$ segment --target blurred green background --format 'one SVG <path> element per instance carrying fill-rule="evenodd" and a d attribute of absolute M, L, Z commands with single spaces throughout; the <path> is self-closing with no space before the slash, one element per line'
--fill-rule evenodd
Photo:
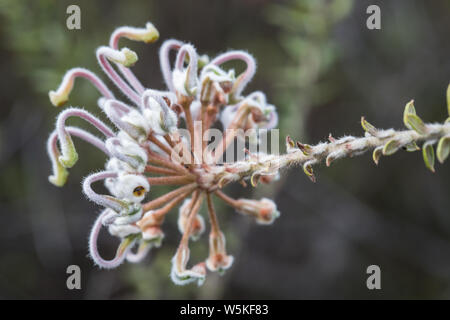
<path fill-rule="evenodd" d="M 361 114 L 376 126 L 401 128 L 403 105 L 414 97 L 418 113 L 428 122 L 442 121 L 446 118 L 445 91 L 450 79 L 450 1 L 402 0 L 393 1 L 307 0 L 277 1 L 260 0 L 108 1 L 24 1 L 0 0 L 0 219 L 0 298 L 115 299 L 218 298 L 245 299 L 358 298 L 431 298 L 450 299 L 450 165 L 438 165 L 435 175 L 426 169 L 419 153 L 400 152 L 389 158 L 382 158 L 378 168 L 373 164 L 370 154 L 336 162 L 329 168 L 322 166 L 316 169 L 318 181 L 315 185 L 298 169 L 292 169 L 272 186 L 255 189 L 231 186 L 227 191 L 235 196 L 258 197 L 265 196 L 275 199 L 282 215 L 271 227 L 256 226 L 226 206 L 219 207 L 218 213 L 228 239 L 228 251 L 236 257 L 234 266 L 222 277 L 210 273 L 204 286 L 175 287 L 169 279 L 170 261 L 180 237 L 174 211 L 165 227 L 166 238 L 162 248 L 152 251 L 151 256 L 139 265 L 125 264 L 113 271 L 98 270 L 87 256 L 87 237 L 99 208 L 85 199 L 81 192 L 80 182 L 90 171 L 102 168 L 105 159 L 91 147 L 77 140 L 81 160 L 70 172 L 68 184 L 60 190 L 46 182 L 51 169 L 44 146 L 59 110 L 50 105 L 46 92 L 57 87 L 65 71 L 74 66 L 86 67 L 101 74 L 95 58 L 95 48 L 106 43 L 115 27 L 123 25 L 142 26 L 149 20 L 159 29 L 162 38 L 154 45 L 126 42 L 141 57 L 134 70 L 145 86 L 164 89 L 156 53 L 163 40 L 173 38 L 192 42 L 200 52 L 212 55 L 231 49 L 245 49 L 258 60 L 258 75 L 245 92 L 262 89 L 279 109 L 281 138 L 287 134 L 306 143 L 316 143 L 326 138 L 330 132 L 336 137 L 346 134 L 363 135 L 359 122 Z M 85 81 L 77 81 L 69 103 L 99 114 L 96 106 L 97 92 Z M 382 290 L 371 291 L 366 288 L 366 267 L 373 264 L 380 265 L 382 274 Z M 82 291 L 66 289 L 66 266 L 78 264 L 82 271 Z M 67 30 L 66 25 L 66 7 L 77 3 L 81 9 L 81 30 Z M 372 3 L 381 7 L 381 30 L 368 30 L 366 9 Z M 207 255 L 207 241 L 205 237 L 193 245 L 193 262 Z M 100 240 L 103 255 L 112 255 L 117 243 L 105 234 Z M 155 186 L 150 197 L 167 191 Z"/>

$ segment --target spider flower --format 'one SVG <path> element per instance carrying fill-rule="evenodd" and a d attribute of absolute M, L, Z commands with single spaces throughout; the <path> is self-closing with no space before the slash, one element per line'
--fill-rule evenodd
<path fill-rule="evenodd" d="M 96 57 L 104 73 L 126 99 L 121 101 L 95 73 L 83 68 L 75 68 L 68 71 L 57 89 L 49 92 L 51 104 L 60 107 L 67 103 L 78 77 L 89 81 L 100 94 L 97 104 L 110 122 L 105 123 L 89 111 L 75 107 L 66 108 L 58 116 L 55 129 L 49 137 L 47 148 L 53 171 L 48 180 L 56 186 L 64 186 L 70 170 L 79 160 L 74 137 L 86 141 L 106 155 L 105 169 L 98 168 L 83 180 L 82 189 L 87 198 L 103 208 L 93 225 L 89 241 L 89 250 L 92 260 L 101 268 L 115 268 L 125 261 L 134 263 L 142 261 L 152 249 L 162 246 L 164 217 L 179 206 L 178 226 L 182 236 L 179 246 L 172 260 L 171 277 L 174 283 L 181 285 L 194 282 L 200 285 L 205 281 L 207 270 L 222 272 L 231 267 L 234 258 L 225 252 L 225 235 L 220 229 L 211 195 L 216 195 L 242 212 L 254 216 L 259 224 L 273 221 L 277 211 L 269 200 L 255 201 L 234 200 L 220 190 L 225 184 L 240 177 L 230 171 L 233 165 L 224 166 L 218 160 L 237 135 L 231 134 L 224 135 L 218 149 L 210 150 L 202 140 L 200 146 L 196 145 L 197 137 L 203 137 L 203 132 L 222 122 L 223 129 L 272 128 L 277 124 L 276 108 L 267 103 L 263 92 L 254 92 L 245 97 L 244 90 L 255 74 L 256 64 L 252 56 L 242 51 L 229 51 L 212 58 L 198 54 L 193 45 L 172 39 L 164 42 L 159 52 L 161 70 L 167 89 L 162 91 L 146 88 L 132 72 L 138 61 L 138 55 L 127 47 L 119 47 L 120 40 L 154 43 L 160 36 L 153 24 L 147 23 L 146 28 L 120 27 L 113 32 L 108 45 L 98 47 Z M 200 239 L 206 227 L 206 221 L 200 213 L 202 201 L 206 197 L 211 231 L 209 237 L 209 256 L 188 269 L 190 254 L 189 241 Z M 102 257 L 96 243 L 103 226 L 114 237 L 120 240 L 115 256 L 109 260 Z M 77 127 L 67 125 L 68 120 L 75 117 L 82 118 L 98 131 L 99 136 Z M 151 197 L 151 190 L 160 185 L 176 186 L 173 190 L 156 198 Z M 225 69 L 224 64 L 230 61 L 242 61 L 247 68 L 239 74 L 233 69 Z M 96 192 L 96 182 L 103 182 L 109 194 Z M 206 153 L 213 161 L 206 164 L 202 162 L 202 153 Z M 177 52 L 175 62 L 170 61 L 171 51 Z"/>

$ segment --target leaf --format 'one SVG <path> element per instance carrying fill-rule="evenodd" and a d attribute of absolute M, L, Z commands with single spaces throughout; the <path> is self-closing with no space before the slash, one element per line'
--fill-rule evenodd
<path fill-rule="evenodd" d="M 422 119 L 415 114 L 406 114 L 404 118 L 407 124 L 407 127 L 414 130 L 421 135 L 425 135 L 427 133 L 427 129 Z"/>
<path fill-rule="evenodd" d="M 420 147 L 415 143 L 417 142 L 413 141 L 409 143 L 404 146 L 405 150 L 409 152 L 414 152 L 420 150 Z"/>
<path fill-rule="evenodd" d="M 388 156 L 393 154 L 399 149 L 400 145 L 398 141 L 394 140 L 389 140 L 384 146 L 382 150 L 383 155 Z"/>
<path fill-rule="evenodd" d="M 374 161 L 376 165 L 378 165 L 380 157 L 382 156 L 383 152 L 383 147 L 381 146 L 376 148 L 375 148 L 372 155 L 373 161 Z"/>
<path fill-rule="evenodd" d="M 304 155 L 308 155 L 313 151 L 312 146 L 311 146 L 307 144 L 303 144 L 298 141 L 297 142 L 296 144 L 298 148 L 302 151 Z"/>
<path fill-rule="evenodd" d="M 413 114 L 415 115 L 416 113 L 414 105 L 414 100 L 412 100 L 406 104 L 405 107 L 403 115 L 403 121 L 406 127 L 410 129 L 407 119 L 407 115 Z"/>
<path fill-rule="evenodd" d="M 303 166 L 303 170 L 305 174 L 309 177 L 312 182 L 316 182 L 316 179 L 313 171 L 312 164 L 310 162 L 306 162 Z"/>
<path fill-rule="evenodd" d="M 426 167 L 434 173 L 435 172 L 434 165 L 435 161 L 435 157 L 434 150 L 432 142 L 427 142 L 423 144 L 422 150 L 423 156 Z"/>
<path fill-rule="evenodd" d="M 295 147 L 295 143 L 289 135 L 287 135 L 286 138 L 286 143 L 287 149 Z"/>
<path fill-rule="evenodd" d="M 446 160 L 450 153 L 450 136 L 444 136 L 439 140 L 436 151 L 437 157 L 439 162 L 442 163 Z"/>
<path fill-rule="evenodd" d="M 361 125 L 366 132 L 373 136 L 377 136 L 377 134 L 378 130 L 363 117 L 361 117 Z"/>
<path fill-rule="evenodd" d="M 251 176 L 250 180 L 252 187 L 256 187 L 258 183 L 259 179 L 259 175 L 255 173 Z"/>

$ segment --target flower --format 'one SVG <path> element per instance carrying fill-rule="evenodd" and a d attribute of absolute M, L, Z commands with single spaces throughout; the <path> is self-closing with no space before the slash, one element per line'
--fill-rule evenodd
<path fill-rule="evenodd" d="M 251 216 L 256 219 L 256 223 L 267 225 L 273 223 L 275 219 L 279 217 L 280 213 L 277 209 L 275 202 L 267 198 L 262 198 L 261 200 L 245 199 L 237 199 L 237 212 Z"/>
<path fill-rule="evenodd" d="M 208 259 L 206 261 L 206 265 L 210 271 L 217 271 L 220 273 L 222 273 L 229 268 L 230 268 L 234 260 L 232 256 L 226 254 L 225 247 L 226 242 L 225 237 L 223 233 L 219 231 L 220 232 L 211 232 L 209 239 L 209 245 L 210 251 Z"/>
<path fill-rule="evenodd" d="M 277 119 L 275 107 L 267 103 L 263 92 L 255 92 L 245 97 L 244 90 L 255 73 L 256 63 L 252 56 L 242 51 L 230 51 L 213 58 L 198 55 L 193 45 L 176 40 L 168 40 L 162 44 L 160 51 L 161 71 L 168 90 L 162 91 L 146 88 L 136 77 L 130 68 L 138 62 L 138 55 L 128 47 L 119 48 L 119 39 L 154 43 L 160 35 L 152 23 L 147 23 L 145 28 L 121 27 L 114 31 L 107 46 L 100 46 L 96 52 L 97 59 L 104 72 L 128 101 L 120 101 L 96 74 L 81 67 L 67 71 L 58 89 L 48 92 L 52 104 L 59 107 L 66 103 L 77 78 L 87 79 L 99 92 L 98 105 L 113 126 L 108 125 L 86 110 L 71 107 L 62 111 L 57 118 L 55 131 L 51 133 L 47 145 L 53 171 L 48 181 L 60 187 L 67 181 L 69 170 L 80 159 L 72 137 L 83 139 L 107 155 L 104 169 L 90 174 L 83 180 L 82 189 L 87 198 L 104 208 L 93 225 L 89 242 L 89 252 L 95 263 L 102 268 L 115 268 L 126 260 L 135 263 L 143 260 L 152 248 L 161 246 L 164 237 L 163 226 L 166 215 L 179 205 L 178 226 L 182 236 L 178 249 L 172 260 L 171 278 L 175 284 L 182 285 L 195 282 L 200 286 L 205 280 L 207 270 L 222 272 L 231 267 L 234 258 L 225 251 L 225 235 L 220 229 L 211 195 L 217 196 L 240 211 L 254 216 L 259 223 L 270 223 L 277 215 L 275 204 L 266 199 L 259 201 L 231 199 L 219 190 L 232 179 L 240 179 L 243 184 L 245 177 L 232 171 L 250 169 L 259 162 L 250 160 L 238 167 L 221 165 L 219 159 L 237 136 L 233 133 L 225 136 L 217 149 L 211 151 L 202 139 L 199 147 L 195 142 L 204 130 L 208 130 L 220 119 L 225 130 L 230 126 L 235 129 L 260 128 L 270 129 L 276 125 Z M 207 198 L 209 220 L 211 227 L 209 238 L 209 256 L 192 267 L 187 267 L 190 255 L 189 242 L 200 238 L 205 229 L 205 220 L 200 213 L 202 201 Z M 97 240 L 102 227 L 106 227 L 110 235 L 121 240 L 114 259 L 104 260 L 98 252 Z M 82 129 L 65 125 L 71 117 L 82 118 L 100 132 L 100 138 Z M 174 185 L 179 187 L 163 195 L 145 202 L 152 189 L 159 185 Z M 225 63 L 232 60 L 241 60 L 247 65 L 241 74 L 222 68 Z M 101 194 L 95 191 L 94 184 L 102 181 L 109 193 Z M 260 171 L 259 175 L 270 181 L 275 172 Z M 172 50 L 178 52 L 173 67 L 169 58 Z M 203 153 L 213 160 L 205 164 Z"/>

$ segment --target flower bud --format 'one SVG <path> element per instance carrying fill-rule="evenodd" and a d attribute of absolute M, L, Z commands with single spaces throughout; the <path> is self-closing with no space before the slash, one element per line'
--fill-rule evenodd
<path fill-rule="evenodd" d="M 150 243 L 154 246 L 156 247 L 160 247 L 165 235 L 159 226 L 148 226 L 150 227 L 145 227 L 142 231 L 142 236 L 144 240 Z"/>
<path fill-rule="evenodd" d="M 279 217 L 280 213 L 277 209 L 276 204 L 272 200 L 265 198 L 260 199 L 262 200 L 242 199 L 238 199 L 238 206 L 237 211 L 240 213 L 249 215 L 255 218 L 257 223 L 260 224 L 267 225 L 272 224 L 275 219 Z"/>
<path fill-rule="evenodd" d="M 177 130 L 178 118 L 175 112 L 169 108 L 167 104 L 164 100 L 158 99 L 158 101 L 152 97 L 148 97 L 147 104 L 148 107 L 143 109 L 143 116 L 147 122 L 150 129 L 158 135 L 164 135 L 168 133 L 172 133 Z"/>
<path fill-rule="evenodd" d="M 132 130 L 128 130 L 125 128 L 123 128 L 131 137 L 135 139 L 139 142 L 145 141 L 145 140 L 148 135 L 150 131 L 151 127 L 144 117 L 139 111 L 133 109 L 129 112 L 121 117 L 121 121 L 126 124 L 132 128 Z"/>
<path fill-rule="evenodd" d="M 138 234 L 142 231 L 139 228 L 133 225 L 129 224 L 122 225 L 114 224 L 110 224 L 108 228 L 109 233 L 113 236 L 119 237 L 120 238 L 124 238 L 130 235 L 134 234 Z"/>
<path fill-rule="evenodd" d="M 117 158 L 126 163 L 134 169 L 134 171 L 141 173 L 145 170 L 145 168 L 147 161 L 147 155 L 146 151 L 133 140 L 128 137 L 124 137 L 123 131 L 122 135 L 117 138 L 109 138 L 106 142 L 106 147 L 112 156 Z"/>
<path fill-rule="evenodd" d="M 146 193 L 150 190 L 150 186 L 146 178 L 140 175 L 130 174 L 120 174 L 111 189 L 111 193 L 118 198 L 128 200 L 134 203 L 140 203 L 145 197 Z"/>
<path fill-rule="evenodd" d="M 193 282 L 197 282 L 198 286 L 202 285 L 205 279 L 206 274 L 206 270 L 205 263 L 200 263 L 196 265 L 190 269 L 186 269 L 186 266 L 189 259 L 190 253 L 189 248 L 185 247 L 179 247 L 175 255 L 172 259 L 172 263 L 171 278 L 174 283 L 178 285 L 183 285 L 188 284 Z"/>
<path fill-rule="evenodd" d="M 227 255 L 225 245 L 226 245 L 226 241 L 223 233 L 219 231 L 220 232 L 211 232 L 209 238 L 209 256 L 206 261 L 206 265 L 209 270 L 214 272 L 217 271 L 222 274 L 226 269 L 230 268 L 232 264 L 234 259 L 232 255 Z"/>
<path fill-rule="evenodd" d="M 186 223 L 187 223 L 192 204 L 191 199 L 186 199 L 179 209 L 178 224 L 178 228 L 181 234 L 184 234 L 186 227 Z M 201 215 L 197 214 L 192 224 L 190 236 L 193 241 L 198 240 L 203 233 L 205 229 L 205 224 L 204 219 Z"/>
<path fill-rule="evenodd" d="M 147 43 L 151 43 L 155 41 L 159 38 L 159 33 L 152 23 L 148 22 L 145 28 L 123 27 L 117 28 L 113 34 L 112 34 L 111 38 L 115 43 L 120 37 L 124 37 L 134 41 L 141 41 Z"/>

